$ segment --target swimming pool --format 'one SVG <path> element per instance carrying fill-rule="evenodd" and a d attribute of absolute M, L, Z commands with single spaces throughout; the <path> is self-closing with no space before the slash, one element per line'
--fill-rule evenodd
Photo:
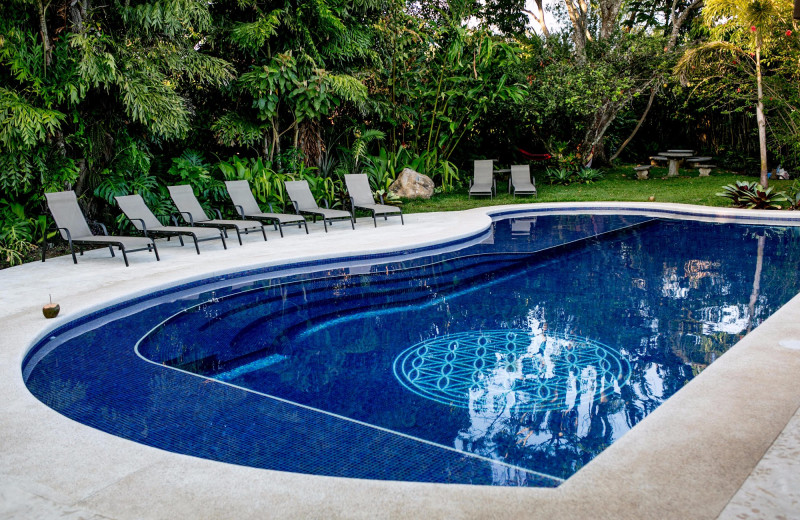
<path fill-rule="evenodd" d="M 69 338 L 76 330 L 56 333 L 56 340 L 31 351 L 25 364 L 26 380 L 35 395 L 64 414 L 101 429 L 173 451 L 260 467 L 365 478 L 514 485 L 557 485 L 649 413 L 745 332 L 798 292 L 795 276 L 780 272 L 796 258 L 796 230 L 657 220 L 643 217 L 584 217 L 520 217 L 496 224 L 488 242 L 454 254 L 385 265 L 339 269 L 327 273 L 241 282 L 207 292 L 199 287 L 159 295 L 157 301 L 137 302 L 141 310 L 123 306 L 103 315 L 104 329 L 85 319 L 81 338 Z M 552 384 L 523 389 L 508 386 L 534 380 L 535 360 L 547 374 L 542 337 L 548 342 Z M 442 375 L 434 381 L 413 376 L 414 364 L 422 357 L 432 361 Z M 466 371 L 460 358 L 449 364 L 445 362 L 454 340 L 472 362 Z M 569 379 L 569 371 L 557 374 L 555 349 L 581 378 Z M 472 394 L 460 403 L 453 390 L 467 379 Z M 479 356 L 481 339 L 503 339 L 502 351 L 488 344 Z M 760 265 L 760 284 L 751 310 L 754 282 Z M 489 356 L 500 364 L 474 366 Z M 142 363 L 133 347 L 138 342 L 138 352 L 153 363 Z M 591 355 L 568 358 L 569 349 Z M 212 384 L 192 373 L 224 381 Z M 421 357 L 421 348 L 440 354 Z M 604 376 L 585 374 L 600 367 Z M 566 390 L 556 395 L 549 386 Z M 121 371 L 106 375 L 110 366 Z"/>

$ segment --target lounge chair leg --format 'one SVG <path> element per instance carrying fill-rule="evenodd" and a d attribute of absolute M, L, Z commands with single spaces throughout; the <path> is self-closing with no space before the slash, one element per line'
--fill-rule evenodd
<path fill-rule="evenodd" d="M 284 235 L 282 228 L 282 224 L 280 223 L 275 224 L 275 226 L 279 231 L 281 239 L 282 237 L 283 239 Z"/>
<path fill-rule="evenodd" d="M 374 227 L 377 228 L 377 222 L 375 214 L 373 212 L 373 215 Z"/>
<path fill-rule="evenodd" d="M 307 225 L 307 222 L 304 220 L 303 220 L 302 224 L 305 228 L 305 231 L 308 236 L 309 232 Z"/>
<path fill-rule="evenodd" d="M 280 223 L 278 222 L 273 221 L 274 230 L 278 230 L 279 228 Z M 282 231 L 280 232 L 282 233 Z M 282 236 L 282 234 L 280 235 Z"/>
<path fill-rule="evenodd" d="M 196 248 L 197 253 L 199 256 L 200 252 L 198 242 L 196 235 L 191 235 L 194 241 L 194 244 Z M 181 241 L 182 243 L 182 240 Z"/>
<path fill-rule="evenodd" d="M 75 265 L 76 264 L 78 263 L 77 260 L 72 242 L 69 239 L 69 243 L 70 251 Z M 82 250 L 81 253 L 82 255 Z"/>
<path fill-rule="evenodd" d="M 113 246 L 110 245 L 108 246 L 112 257 L 115 257 L 115 254 L 113 250 Z M 83 254 L 83 252 L 80 253 Z"/>
<path fill-rule="evenodd" d="M 354 215 L 351 214 L 350 221 L 351 219 L 351 226 L 353 230 L 355 229 L 354 225 L 355 223 L 355 219 Z"/>
<path fill-rule="evenodd" d="M 242 240 L 241 235 L 238 228 L 235 228 L 239 244 L 240 244 L 241 247 L 243 244 Z"/>
<path fill-rule="evenodd" d="M 220 231 L 220 236 L 223 246 L 224 250 L 227 250 L 227 247 L 224 234 L 221 229 Z"/>
<path fill-rule="evenodd" d="M 178 235 L 179 242 L 181 246 L 184 246 L 184 241 L 181 235 Z M 192 235 L 195 241 L 195 245 L 197 241 L 196 239 L 196 236 Z M 172 237 L 168 237 L 168 241 L 170 238 Z M 199 250 L 198 253 L 199 255 Z"/>
<path fill-rule="evenodd" d="M 404 225 L 403 215 L 404 214 L 400 213 L 401 223 L 401 225 Z"/>
<path fill-rule="evenodd" d="M 124 246 L 120 245 L 120 250 L 123 256 L 123 258 L 125 262 L 126 267 L 129 267 L 129 264 Z"/>
<path fill-rule="evenodd" d="M 152 246 L 153 247 L 153 251 L 156 257 L 156 261 L 160 261 L 160 258 L 157 249 L 157 247 L 154 240 Z M 198 253 L 199 255 L 199 251 L 198 249 Z"/>
<path fill-rule="evenodd" d="M 265 241 L 267 241 L 267 236 L 265 230 L 265 228 L 262 224 L 261 228 L 262 234 L 264 238 Z"/>
<path fill-rule="evenodd" d="M 323 217 L 323 221 L 324 227 L 326 233 L 328 232 L 327 227 L 327 219 Z M 315 219 L 316 221 L 316 216 Z"/>

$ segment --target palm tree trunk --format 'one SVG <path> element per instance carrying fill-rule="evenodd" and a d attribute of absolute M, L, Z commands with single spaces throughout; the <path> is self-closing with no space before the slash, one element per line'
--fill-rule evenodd
<path fill-rule="evenodd" d="M 763 100 L 762 77 L 760 54 L 761 50 L 761 35 L 758 34 L 756 40 L 756 68 L 757 90 L 757 100 L 756 111 L 759 137 L 760 159 L 761 166 L 760 177 L 760 183 L 766 188 L 768 184 L 767 167 L 766 130 Z"/>

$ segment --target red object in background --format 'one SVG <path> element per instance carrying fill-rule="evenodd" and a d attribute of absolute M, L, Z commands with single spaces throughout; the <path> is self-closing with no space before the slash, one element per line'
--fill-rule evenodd
<path fill-rule="evenodd" d="M 551 159 L 553 157 L 548 153 L 540 154 L 536 154 L 528 152 L 520 148 L 516 149 L 526 158 L 533 161 L 542 161 Z"/>

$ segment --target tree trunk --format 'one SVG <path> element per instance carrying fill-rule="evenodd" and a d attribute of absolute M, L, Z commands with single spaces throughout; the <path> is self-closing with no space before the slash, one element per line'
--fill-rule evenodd
<path fill-rule="evenodd" d="M 617 28 L 617 18 L 622 4 L 622 0 L 602 0 L 599 2 L 600 18 L 600 39 L 606 39 L 612 35 Z"/>
<path fill-rule="evenodd" d="M 756 111 L 758 128 L 761 170 L 760 173 L 760 181 L 762 186 L 766 188 L 768 186 L 767 165 L 766 130 L 766 126 L 763 103 L 762 77 L 760 51 L 761 53 L 761 33 L 756 35 L 756 68 L 757 90 L 757 100 Z"/>
<path fill-rule="evenodd" d="M 70 20 L 72 33 L 73 31 L 78 33 L 83 31 L 83 24 L 90 6 L 90 0 L 70 0 L 69 3 Z"/>
<path fill-rule="evenodd" d="M 587 131 L 581 144 L 581 149 L 583 153 L 582 163 L 585 164 L 588 159 L 589 155 L 592 155 L 593 166 L 599 165 L 603 166 L 608 163 L 603 142 L 605 132 L 613 121 L 623 104 L 607 102 L 596 111 Z"/>
<path fill-rule="evenodd" d="M 536 12 L 525 9 L 522 11 L 528 14 L 536 21 L 540 28 L 544 37 L 549 37 L 550 33 L 548 27 L 547 27 L 543 9 L 543 0 L 534 0 L 536 7 Z"/>
<path fill-rule="evenodd" d="M 629 136 L 619 147 L 609 160 L 611 164 L 619 155 L 634 137 L 642 125 L 646 118 L 652 105 L 654 99 L 658 90 L 657 86 L 653 86 L 651 90 L 647 106 L 632 132 Z"/>
<path fill-rule="evenodd" d="M 586 42 L 590 37 L 587 26 L 588 4 L 583 0 L 565 0 L 565 3 L 569 17 L 573 27 L 573 30 L 571 35 L 575 46 L 575 52 L 577 63 L 583 65 L 586 61 Z"/>
<path fill-rule="evenodd" d="M 321 127 L 320 120 L 305 120 L 299 126 L 299 145 L 304 155 L 304 161 L 307 166 L 319 167 L 321 163 L 324 150 L 324 146 L 321 135 Z"/>
<path fill-rule="evenodd" d="M 46 76 L 46 69 L 51 63 L 52 56 L 50 43 L 46 21 L 46 11 L 49 6 L 49 1 L 44 5 L 41 0 L 37 0 L 39 18 L 40 32 L 44 53 L 44 73 Z"/>

